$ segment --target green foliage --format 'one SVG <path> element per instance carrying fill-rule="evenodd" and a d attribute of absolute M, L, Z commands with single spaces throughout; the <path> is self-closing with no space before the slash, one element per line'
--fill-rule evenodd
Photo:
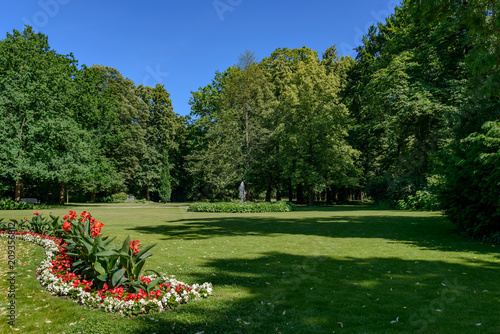
<path fill-rule="evenodd" d="M 141 288 L 148 291 L 154 287 L 156 283 L 149 287 L 140 279 L 145 262 L 152 254 L 147 253 L 154 245 L 143 247 L 135 240 L 131 241 L 129 236 L 125 239 L 121 247 L 112 249 L 112 243 L 116 238 L 102 237 L 101 232 L 102 223 L 98 222 L 88 214 L 83 213 L 81 217 L 70 211 L 70 215 L 64 215 L 65 223 L 60 231 L 65 242 L 66 255 L 73 257 L 72 271 L 86 279 L 93 282 L 97 288 L 102 288 L 105 283 L 110 287 L 124 286 L 130 291 L 137 291 Z"/>
<path fill-rule="evenodd" d="M 148 284 L 141 280 L 142 272 L 144 266 L 147 258 L 149 258 L 153 254 L 145 253 L 155 246 L 155 244 L 144 247 L 141 246 L 137 240 L 130 241 L 129 235 L 124 241 L 121 249 L 113 251 L 119 258 L 119 265 L 122 269 L 119 270 L 119 274 L 115 274 L 113 278 L 115 282 L 119 280 L 119 282 L 123 281 L 129 290 L 133 288 L 136 292 L 142 289 L 148 293 L 160 282 L 161 278 L 159 274 L 152 270 L 146 270 L 156 273 L 158 277 L 149 284 Z"/>
<path fill-rule="evenodd" d="M 388 176 L 384 178 L 376 179 L 368 184 L 367 189 L 368 195 L 377 202 L 387 201 L 390 207 L 394 207 L 399 201 L 415 195 L 418 190 L 426 190 L 426 180 L 420 177 L 410 176 L 392 177 Z"/>
<path fill-rule="evenodd" d="M 128 197 L 129 196 L 126 193 L 122 192 L 119 193 L 118 193 L 111 195 L 112 202 L 116 203 L 120 203 L 125 201 Z"/>
<path fill-rule="evenodd" d="M 74 219 L 70 221 L 71 225 L 70 231 L 63 234 L 63 238 L 67 246 L 64 246 L 67 255 L 71 257 L 75 260 L 72 265 L 72 272 L 80 275 L 89 281 L 93 281 L 96 286 L 101 288 L 104 283 L 108 283 L 112 286 L 120 286 L 125 280 L 119 275 L 114 276 L 120 269 L 118 261 L 119 256 L 114 253 L 107 255 L 110 250 L 110 246 L 114 238 L 102 237 L 100 234 L 96 236 L 91 233 L 90 219 L 81 224 L 80 219 Z M 117 280 L 117 276 L 121 278 Z"/>
<path fill-rule="evenodd" d="M 482 133 L 475 133 L 455 145 L 451 154 L 446 157 L 445 164 L 445 182 L 440 197 L 447 215 L 452 222 L 456 224 L 461 231 L 470 236 L 497 240 L 500 229 L 500 121 L 484 123 Z"/>
<path fill-rule="evenodd" d="M 17 202 L 10 198 L 3 198 L 1 199 L 0 200 L 0 210 L 23 210 L 34 209 L 35 205 L 23 202 Z"/>
<path fill-rule="evenodd" d="M 51 206 L 41 203 L 43 204 L 33 204 L 22 202 L 17 202 L 10 198 L 1 198 L 0 201 L 0 210 L 34 210 L 49 209 Z"/>
<path fill-rule="evenodd" d="M 60 235 L 62 231 L 61 227 L 62 223 L 59 222 L 59 218 L 51 214 L 47 217 L 43 217 L 39 212 L 35 212 L 35 213 L 31 219 L 25 219 L 24 224 L 23 230 L 28 231 L 42 235 L 53 236 Z"/>
<path fill-rule="evenodd" d="M 170 166 L 168 158 L 168 153 L 164 151 L 162 158 L 162 168 L 160 174 L 160 180 L 159 195 L 161 200 L 166 203 L 170 201 L 171 197 L 172 188 L 170 172 Z"/>
<path fill-rule="evenodd" d="M 266 202 L 256 203 L 246 202 L 242 203 L 222 202 L 217 203 L 197 202 L 198 203 L 191 204 L 188 209 L 189 212 L 207 212 L 230 213 L 247 213 L 270 212 L 289 212 L 294 210 L 294 204 L 290 202 L 280 202 L 272 203 Z"/>
<path fill-rule="evenodd" d="M 428 191 L 422 191 L 418 190 L 414 195 L 410 195 L 405 198 L 398 201 L 397 200 L 396 209 L 403 210 L 410 210 L 435 211 L 440 209 L 440 205 L 439 203 L 438 196 Z"/>

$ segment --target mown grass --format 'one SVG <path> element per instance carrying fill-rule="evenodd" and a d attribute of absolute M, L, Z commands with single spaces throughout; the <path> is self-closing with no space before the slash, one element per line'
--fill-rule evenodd
<path fill-rule="evenodd" d="M 42 258 L 41 248 L 18 241 L 18 293 L 16 297 L 18 313 L 17 328 L 20 332 L 43 333 L 279 333 L 500 333 L 500 293 L 497 285 L 500 280 L 500 252 L 496 246 L 462 238 L 455 233 L 452 226 L 440 213 L 373 210 L 368 207 L 335 207 L 297 208 L 296 212 L 245 214 L 187 213 L 185 207 L 146 204 L 142 205 L 110 204 L 106 205 L 71 205 L 64 209 L 53 209 L 53 213 L 63 215 L 69 209 L 86 210 L 105 224 L 103 232 L 122 240 L 128 235 L 146 245 L 156 243 L 148 267 L 175 275 L 177 279 L 190 283 L 210 281 L 214 284 L 214 296 L 182 306 L 172 311 L 130 319 L 84 308 L 70 301 L 54 297 L 42 289 L 34 277 L 34 271 Z M 0 218 L 18 218 L 29 215 L 31 211 L 0 211 Z M 12 332 L 2 314 L 0 333 Z M 1 241 L 1 255 L 5 258 L 5 241 Z M 6 262 L 2 261 L 2 276 L 6 276 Z M 2 288 L 6 290 L 7 282 L 2 279 Z M 5 293 L 2 308 L 8 301 Z"/>

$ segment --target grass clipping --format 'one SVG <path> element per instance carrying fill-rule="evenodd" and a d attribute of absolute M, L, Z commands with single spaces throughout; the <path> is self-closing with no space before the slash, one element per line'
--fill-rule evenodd
<path fill-rule="evenodd" d="M 250 213 L 273 212 L 289 212 L 294 210 L 294 204 L 290 202 L 277 202 L 273 203 L 265 202 L 258 203 L 248 202 L 239 203 L 229 202 L 220 202 L 216 203 L 200 202 L 196 202 L 188 207 L 188 212 L 205 212 L 228 213 Z"/>

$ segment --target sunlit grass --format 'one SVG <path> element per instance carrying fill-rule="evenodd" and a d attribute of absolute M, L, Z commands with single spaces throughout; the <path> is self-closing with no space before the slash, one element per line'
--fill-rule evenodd
<path fill-rule="evenodd" d="M 18 265 L 19 293 L 16 300 L 19 313 L 17 328 L 30 332 L 143 333 L 247 333 L 333 333 L 457 333 L 499 333 L 500 294 L 497 287 L 500 280 L 500 253 L 495 246 L 464 238 L 454 233 L 452 225 L 439 213 L 372 210 L 366 207 L 300 208 L 296 212 L 251 214 L 188 213 L 184 205 L 136 204 L 80 205 L 51 211 L 57 215 L 64 215 L 69 209 L 86 210 L 105 224 L 103 233 L 118 236 L 117 243 L 128 235 L 146 245 L 155 243 L 148 267 L 172 275 L 188 284 L 209 281 L 214 284 L 215 295 L 208 299 L 191 303 L 169 312 L 130 319 L 84 308 L 70 301 L 51 296 L 38 285 L 33 273 L 43 255 L 38 247 L 18 242 L 18 261 L 28 265 Z M 0 217 L 15 218 L 31 215 L 31 211 L 0 211 Z M 5 319 L 0 324 L 0 332 L 10 332 Z M 50 209 L 41 212 L 46 216 Z M 7 271 L 3 264 L 2 275 Z"/>

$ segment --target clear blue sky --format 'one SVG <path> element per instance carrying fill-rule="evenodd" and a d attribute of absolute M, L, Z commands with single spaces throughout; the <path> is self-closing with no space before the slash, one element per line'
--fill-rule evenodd
<path fill-rule="evenodd" d="M 16 1 L 3 1 L 0 5 L 0 39 L 5 38 L 7 31 L 22 30 L 26 23 L 48 36 L 51 47 L 59 53 L 66 54 L 72 52 L 80 63 L 89 66 L 95 64 L 114 67 L 137 84 L 146 84 L 152 86 L 157 83 L 163 84 L 171 95 L 175 113 L 186 115 L 191 111 L 188 102 L 192 92 L 209 83 L 217 70 L 221 71 L 236 63 L 238 56 L 247 49 L 254 52 L 258 60 L 267 57 L 277 48 L 298 48 L 305 46 L 321 53 L 335 43 L 340 54 L 355 56 L 352 48 L 360 44 L 362 36 L 373 23 L 384 20 L 400 1 L 394 0 L 313 0 L 309 1 L 283 0 L 175 0 L 116 1 L 100 0 L 20 0 Z"/>

